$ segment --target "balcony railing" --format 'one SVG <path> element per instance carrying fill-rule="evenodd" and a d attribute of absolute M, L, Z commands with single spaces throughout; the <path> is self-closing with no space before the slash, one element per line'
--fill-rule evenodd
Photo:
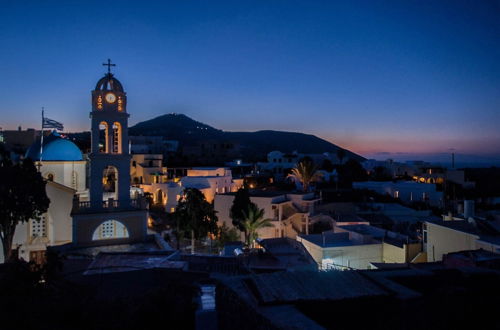
<path fill-rule="evenodd" d="M 142 196 L 135 199 L 130 199 L 128 203 L 124 203 L 118 200 L 110 199 L 109 200 L 95 203 L 90 201 L 79 201 L 77 196 L 73 201 L 73 206 L 72 213 L 81 213 L 104 212 L 109 212 L 131 210 L 143 210 L 148 209 L 148 204 L 146 198 Z"/>

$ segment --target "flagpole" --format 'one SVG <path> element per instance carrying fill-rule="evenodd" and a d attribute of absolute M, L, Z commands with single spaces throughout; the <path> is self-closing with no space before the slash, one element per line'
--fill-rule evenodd
<path fill-rule="evenodd" d="M 40 163 L 42 161 L 43 147 L 44 131 L 43 132 L 44 124 L 44 107 L 42 107 L 42 121 L 41 136 L 40 151 L 40 155 L 39 159 Z"/>

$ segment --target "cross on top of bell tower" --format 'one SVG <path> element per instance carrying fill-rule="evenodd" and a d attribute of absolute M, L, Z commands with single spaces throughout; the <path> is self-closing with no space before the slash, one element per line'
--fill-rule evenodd
<path fill-rule="evenodd" d="M 111 66 L 116 66 L 116 64 L 112 64 L 110 59 L 108 59 L 107 63 L 104 63 L 101 65 L 109 67 L 108 68 L 108 75 L 111 74 Z"/>

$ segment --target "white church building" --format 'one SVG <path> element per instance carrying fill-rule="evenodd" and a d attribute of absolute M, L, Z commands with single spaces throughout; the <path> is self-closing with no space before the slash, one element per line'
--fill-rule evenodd
<path fill-rule="evenodd" d="M 27 150 L 26 157 L 32 159 L 39 168 L 42 176 L 46 179 L 46 192 L 50 202 L 47 212 L 43 214 L 40 220 L 31 220 L 17 225 L 13 241 L 13 248 L 18 249 L 19 257 L 27 261 L 42 261 L 47 246 L 61 245 L 72 242 L 72 220 L 71 216 L 73 196 L 77 193 L 85 193 L 86 187 L 86 163 L 79 148 L 71 141 L 62 137 L 55 131 L 44 138 L 42 150 L 39 139 Z M 4 258 L 2 252 L 0 258 Z"/>

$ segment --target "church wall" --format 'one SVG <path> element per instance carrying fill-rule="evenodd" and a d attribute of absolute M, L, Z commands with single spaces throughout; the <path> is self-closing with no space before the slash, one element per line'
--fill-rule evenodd
<path fill-rule="evenodd" d="M 80 192 L 86 189 L 86 161 L 42 161 L 41 173 L 44 178 L 48 178 L 49 173 L 54 175 L 54 182 L 61 184 L 74 189 Z M 73 184 L 73 178 L 72 174 L 74 170 L 77 175 L 77 184 L 75 187 Z"/>
<path fill-rule="evenodd" d="M 69 189 L 58 187 L 57 188 L 50 184 L 47 184 L 47 195 L 51 202 L 48 211 L 48 224 L 49 230 L 48 232 L 51 245 L 65 243 L 72 241 L 72 227 L 71 214 L 74 191 Z"/>
<path fill-rule="evenodd" d="M 45 250 L 47 245 L 58 245 L 70 242 L 72 238 L 72 228 L 71 213 L 73 196 L 75 191 L 60 184 L 52 182 L 47 182 L 46 189 L 47 196 L 50 201 L 49 207 L 47 211 L 44 215 L 46 219 L 46 237 L 41 237 L 34 240 L 30 237 L 30 222 L 21 223 L 17 225 L 13 241 L 12 247 L 16 249 L 19 245 L 19 256 L 29 262 L 30 251 L 34 251 Z"/>

